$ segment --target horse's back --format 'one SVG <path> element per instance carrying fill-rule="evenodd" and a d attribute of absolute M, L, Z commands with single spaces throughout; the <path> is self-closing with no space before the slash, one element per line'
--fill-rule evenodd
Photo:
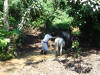
<path fill-rule="evenodd" d="M 63 38 L 59 37 L 58 36 L 55 40 L 55 44 L 58 44 L 59 46 L 63 45 L 64 47 L 65 43 L 65 42 Z"/>

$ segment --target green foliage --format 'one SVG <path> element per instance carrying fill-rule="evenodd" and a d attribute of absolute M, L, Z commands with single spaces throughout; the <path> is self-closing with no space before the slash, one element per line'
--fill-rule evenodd
<path fill-rule="evenodd" d="M 9 42 L 10 44 L 10 39 L 8 38 L 9 39 L 5 38 L 6 39 L 2 38 L 0 40 L 0 47 L 6 47 Z"/>
<path fill-rule="evenodd" d="M 14 26 L 14 25 L 19 23 L 22 13 L 23 8 L 22 10 L 23 4 L 22 6 L 21 0 L 9 0 L 9 14 L 10 24 Z"/>
<path fill-rule="evenodd" d="M 73 41 L 72 44 L 72 48 L 76 48 L 75 49 L 79 47 L 79 42 L 77 41 Z"/>
<path fill-rule="evenodd" d="M 2 14 L 1 16 L 0 19 L 1 17 L 0 30 L 0 60 L 7 60 L 7 59 L 15 57 L 16 51 L 16 42 L 11 41 L 13 40 L 16 41 L 14 40 L 16 40 L 16 36 L 18 33 L 18 31 L 16 30 L 14 30 L 7 32 L 4 27 L 2 20 Z M 13 38 L 14 38 L 15 39 L 13 39 Z"/>
<path fill-rule="evenodd" d="M 96 5 L 94 4 L 89 4 L 89 2 L 92 3 L 90 1 L 92 0 L 86 1 L 81 0 L 84 2 L 82 2 L 77 0 L 75 1 L 77 2 L 73 2 L 74 1 L 76 0 L 73 0 L 72 2 L 70 0 L 68 3 L 71 8 L 69 11 L 70 17 L 71 15 L 74 19 L 72 24 L 76 26 L 82 26 L 87 24 L 88 22 L 87 23 L 88 20 L 87 19 L 92 17 L 93 19 L 93 20 L 98 18 L 94 17 L 94 14 L 98 12 L 96 11 L 100 11 L 99 10 L 95 11 L 94 12 L 94 8 L 96 10 L 96 8 L 91 7 Z M 91 13 L 90 14 L 90 12 L 91 12 Z"/>
<path fill-rule="evenodd" d="M 73 18 L 71 16 L 70 18 L 68 14 L 66 14 L 66 11 L 59 10 L 55 11 L 58 12 L 53 15 L 55 15 L 55 19 L 53 20 L 53 24 L 66 23 L 70 25 L 73 20 Z"/>
<path fill-rule="evenodd" d="M 0 35 L 1 33 L 0 38 L 0 60 L 5 60 L 11 58 L 15 56 L 16 51 L 15 47 L 16 49 L 15 43 L 14 41 L 13 43 L 11 37 L 16 34 L 15 31 L 6 32 L 6 30 L 2 29 L 1 28 Z"/>
<path fill-rule="evenodd" d="M 0 0 L 0 11 L 3 11 L 3 1 L 5 0 Z"/>
<path fill-rule="evenodd" d="M 35 28 L 40 29 L 38 28 L 43 27 L 43 25 L 42 25 L 44 21 L 43 19 L 40 18 L 36 19 L 33 23 L 32 21 L 32 26 Z"/>
<path fill-rule="evenodd" d="M 3 14 L 0 10 L 0 27 L 2 27 L 2 22 L 3 24 L 2 20 L 3 18 Z"/>
<path fill-rule="evenodd" d="M 78 35 L 78 36 L 82 33 L 79 31 L 75 31 L 77 32 L 72 32 L 73 35 Z"/>
<path fill-rule="evenodd" d="M 27 7 L 23 7 L 22 13 L 23 12 L 22 16 L 20 20 L 20 23 L 18 25 L 18 29 L 21 30 L 24 28 L 25 28 L 29 25 L 33 23 L 32 22 L 36 20 L 38 18 L 40 18 L 41 14 L 41 7 L 40 2 L 36 0 L 37 1 L 31 1 L 31 4 L 29 0 L 29 3 L 26 3 L 30 5 L 26 8 Z"/>
<path fill-rule="evenodd" d="M 0 11 L 0 60 L 4 60 L 14 57 L 16 53 L 16 48 L 17 46 L 21 46 L 23 41 L 23 38 L 21 37 L 24 37 L 20 31 L 19 30 L 18 26 L 19 24 L 23 26 L 24 24 L 24 27 L 22 28 L 29 27 L 30 24 L 32 24 L 32 21 L 36 21 L 35 19 L 37 19 L 37 24 L 38 23 L 36 26 L 38 25 L 39 27 L 39 22 L 40 20 L 36 18 L 40 16 L 41 12 L 42 11 L 38 11 L 40 10 L 40 3 L 39 5 L 38 1 L 29 0 L 25 0 L 25 2 L 24 2 L 20 0 L 13 0 L 15 1 L 9 0 L 9 15 L 8 15 L 10 27 L 11 28 L 9 32 L 6 31 L 3 24 L 3 13 L 1 11 L 3 11 L 3 2 L 5 1 L 1 0 L 0 3 L 0 9 L 1 7 Z M 8 39 L 11 41 L 6 40 Z M 26 4 L 28 5 L 25 5 Z"/>
<path fill-rule="evenodd" d="M 69 14 L 67 12 L 69 7 L 66 6 L 67 4 L 66 0 L 49 0 L 43 1 L 45 0 L 40 0 L 42 8 L 42 15 L 41 15 L 43 20 L 45 20 L 43 22 L 45 26 L 44 26 L 46 30 L 49 30 L 53 28 L 67 29 L 71 27 L 72 26 L 71 23 L 73 20 L 73 18 L 69 16 Z"/>
<path fill-rule="evenodd" d="M 86 37 L 84 38 L 88 38 L 91 40 L 87 40 L 92 43 L 98 44 L 98 41 L 100 44 L 100 40 L 97 40 L 97 39 L 99 36 L 100 35 L 96 33 L 98 32 L 99 34 L 100 30 L 100 21 L 99 23 L 100 17 L 99 19 L 100 15 L 99 17 L 100 13 L 100 2 L 97 0 L 93 1 L 93 0 L 84 1 L 84 0 L 79 1 L 81 0 L 71 0 L 73 1 L 68 0 L 68 4 L 70 7 L 70 9 L 68 9 L 69 16 L 73 17 L 72 27 L 73 26 L 81 27 L 80 28 L 80 29 L 82 36 Z M 94 34 L 96 34 L 95 36 L 94 38 Z"/>
<path fill-rule="evenodd" d="M 72 19 L 74 18 L 70 17 L 69 16 L 66 12 L 66 11 L 59 10 L 55 11 L 58 12 L 54 14 L 55 16 L 54 20 L 53 20 L 52 24 L 58 28 L 63 29 L 67 29 L 71 27 L 71 22 L 74 20 Z"/>
<path fill-rule="evenodd" d="M 75 54 L 74 57 L 77 58 L 80 56 L 81 52 L 81 48 L 79 48 L 79 43 L 76 39 L 76 41 L 73 41 L 72 44 L 72 49 L 75 50 Z"/>

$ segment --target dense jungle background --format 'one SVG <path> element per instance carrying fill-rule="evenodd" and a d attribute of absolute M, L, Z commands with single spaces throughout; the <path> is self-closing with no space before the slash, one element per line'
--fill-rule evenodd
<path fill-rule="evenodd" d="M 57 33 L 61 31 L 70 30 L 71 30 L 71 34 L 76 37 L 78 37 L 79 41 L 75 44 L 75 42 L 72 47 L 74 47 L 78 46 L 78 48 L 77 50 L 81 49 L 82 50 L 83 48 L 83 53 L 86 52 L 90 51 L 91 54 L 93 49 L 96 49 L 92 52 L 99 52 L 100 42 L 100 1 L 98 0 L 0 0 L 0 61 L 7 61 L 8 59 L 12 59 L 22 57 L 22 58 L 26 57 L 26 55 L 36 56 L 36 54 L 34 54 L 34 50 L 38 50 L 37 51 L 41 49 L 41 40 L 43 39 L 44 35 L 50 31 L 56 32 Z M 32 47 L 27 46 L 31 43 Z M 77 51 L 78 54 L 80 54 L 80 51 Z M 29 54 L 27 53 L 32 53 L 33 51 L 33 54 Z M 42 74 L 45 75 L 50 75 L 48 74 Z M 26 53 L 25 57 L 23 54 L 25 54 Z M 65 64 L 63 61 L 63 60 L 61 61 Z M 49 57 L 51 56 L 46 56 Z M 54 74 L 53 72 L 52 75 Z M 22 74 L 17 74 L 20 75 Z M 61 74 L 56 74 L 59 75 Z M 34 45 L 34 49 L 33 47 Z"/>

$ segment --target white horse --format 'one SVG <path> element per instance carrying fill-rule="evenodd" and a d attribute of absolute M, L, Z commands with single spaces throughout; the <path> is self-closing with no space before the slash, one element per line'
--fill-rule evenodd
<path fill-rule="evenodd" d="M 63 38 L 59 37 L 58 36 L 55 40 L 55 46 L 56 50 L 55 48 L 56 52 L 56 56 L 59 50 L 60 51 L 60 55 L 62 55 L 62 51 L 64 46 L 65 46 L 65 42 Z"/>

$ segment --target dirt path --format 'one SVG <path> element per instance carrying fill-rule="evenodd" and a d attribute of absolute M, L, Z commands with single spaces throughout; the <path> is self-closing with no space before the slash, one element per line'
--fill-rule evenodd
<path fill-rule="evenodd" d="M 87 52 L 83 52 L 83 53 L 80 59 L 78 59 L 74 61 L 74 60 L 71 56 L 67 56 L 70 54 L 65 54 L 62 56 L 60 56 L 56 58 L 55 55 L 54 51 L 51 50 L 54 48 L 50 47 L 49 46 L 49 51 L 47 55 L 40 55 L 41 45 L 41 39 L 37 36 L 39 36 L 40 32 L 37 32 L 36 35 L 33 31 L 33 34 L 29 35 L 29 37 L 27 37 L 26 42 L 24 45 L 23 49 L 21 50 L 23 50 L 21 56 L 15 59 L 7 60 L 9 61 L 0 62 L 0 75 L 100 75 L 100 52 L 95 49 L 93 49 Z M 33 39 L 38 39 L 36 40 Z M 52 43 L 51 40 L 50 42 Z"/>

